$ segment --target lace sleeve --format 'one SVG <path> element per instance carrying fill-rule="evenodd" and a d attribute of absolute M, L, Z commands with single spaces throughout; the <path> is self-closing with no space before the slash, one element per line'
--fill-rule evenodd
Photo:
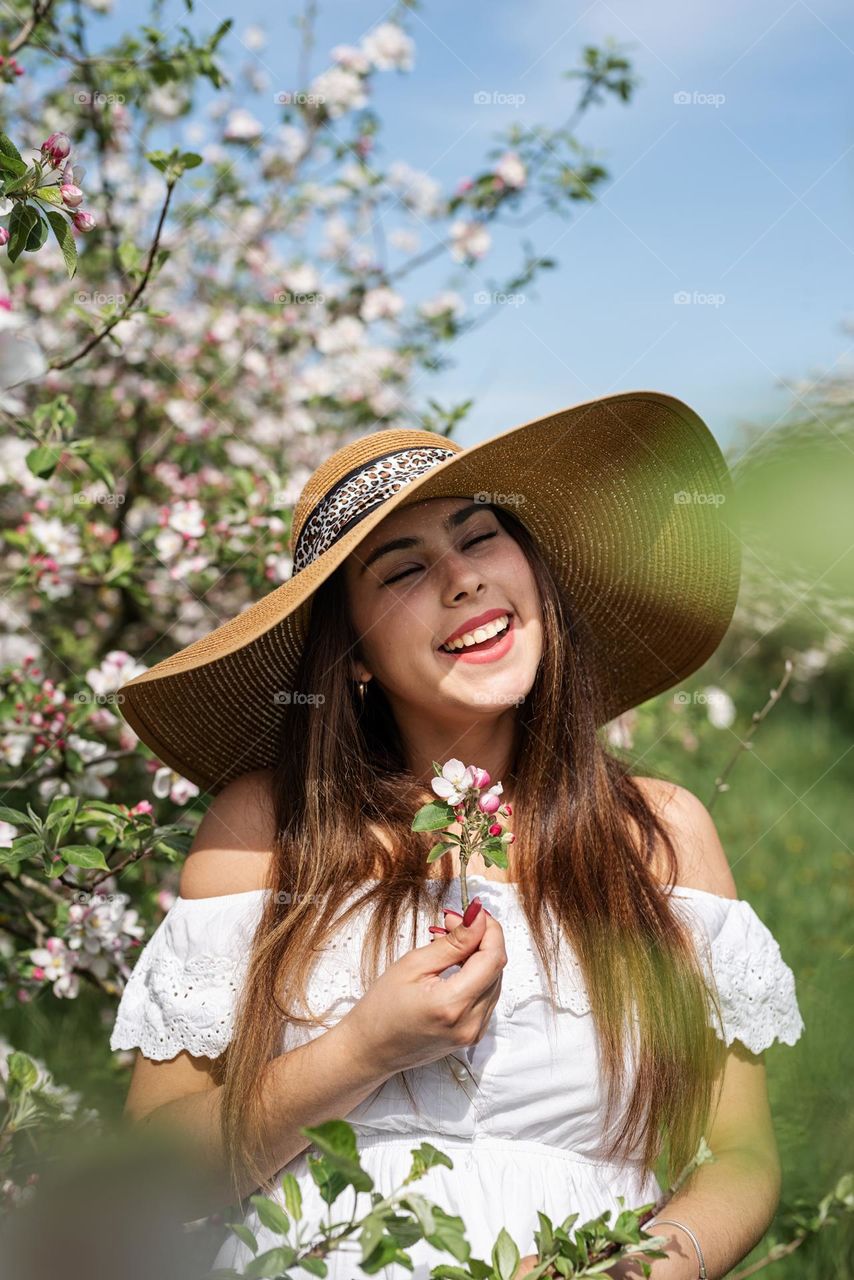
<path fill-rule="evenodd" d="M 736 1038 L 752 1053 L 760 1053 L 776 1040 L 788 1045 L 795 1045 L 805 1028 L 798 1005 L 793 972 L 783 959 L 779 944 L 748 902 L 740 899 L 727 899 L 697 891 L 690 904 L 697 906 L 704 928 L 696 931 L 701 943 L 700 951 L 707 975 L 711 966 L 720 1004 L 723 1023 L 722 1029 L 713 1009 L 711 1020 L 719 1037 L 729 1046 Z"/>
<path fill-rule="evenodd" d="M 224 1051 L 231 1037 L 233 1014 L 246 972 L 251 941 L 263 904 L 264 889 L 195 900 L 178 897 L 143 949 L 122 992 L 110 1041 L 111 1050 L 139 1048 L 145 1057 L 155 1060 L 170 1059 L 184 1049 L 194 1056 L 217 1057 Z"/>

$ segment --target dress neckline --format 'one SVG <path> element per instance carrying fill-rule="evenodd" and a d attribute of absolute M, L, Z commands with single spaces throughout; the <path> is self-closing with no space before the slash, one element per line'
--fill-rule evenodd
<path fill-rule="evenodd" d="M 184 898 L 179 893 L 174 901 L 183 903 L 220 901 L 270 893 L 271 889 L 267 887 L 261 887 L 229 894 L 211 895 L 199 898 Z M 697 888 L 676 884 L 670 892 L 674 895 L 695 895 L 725 902 L 734 902 L 740 900 Z M 468 881 L 475 881 L 504 889 L 517 889 L 520 882 L 491 880 L 477 873 L 469 873 L 466 877 Z M 377 884 L 381 882 L 379 877 L 365 879 L 364 884 Z M 451 883 L 458 882 L 461 876 L 457 875 L 451 878 Z M 438 878 L 431 878 L 426 883 L 439 883 Z M 661 888 L 665 888 L 664 882 L 658 882 Z"/>

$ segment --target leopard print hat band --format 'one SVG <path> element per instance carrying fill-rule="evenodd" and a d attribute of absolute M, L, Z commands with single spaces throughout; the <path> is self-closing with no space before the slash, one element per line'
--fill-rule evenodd
<path fill-rule="evenodd" d="M 389 453 L 345 475 L 315 507 L 303 525 L 293 555 L 293 576 L 300 572 L 327 550 L 349 529 L 404 486 L 433 467 L 455 455 L 455 450 L 427 446 L 409 448 Z"/>

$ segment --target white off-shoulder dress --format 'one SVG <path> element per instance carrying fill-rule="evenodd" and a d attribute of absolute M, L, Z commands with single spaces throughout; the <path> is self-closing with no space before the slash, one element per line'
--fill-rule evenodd
<path fill-rule="evenodd" d="M 611 1208 L 616 1216 L 620 1195 L 628 1208 L 655 1201 L 662 1188 L 640 1160 L 618 1163 L 605 1161 L 604 1096 L 592 1016 L 578 963 L 565 947 L 557 963 L 557 1004 L 553 1006 L 515 885 L 468 875 L 475 891 L 504 929 L 508 956 L 499 1003 L 480 1042 L 443 1060 L 406 1072 L 420 1112 L 415 1112 L 398 1076 L 394 1076 L 344 1117 L 356 1130 L 361 1162 L 383 1195 L 399 1187 L 411 1169 L 411 1150 L 426 1140 L 450 1156 L 454 1167 L 435 1166 L 411 1188 L 464 1220 L 473 1255 L 488 1261 L 498 1233 L 506 1227 L 523 1255 L 534 1252 L 539 1209 L 557 1223 L 577 1211 L 579 1224 Z M 268 889 L 200 899 L 177 898 L 139 956 L 123 992 L 110 1042 L 112 1050 L 138 1048 L 150 1059 L 167 1060 L 181 1051 L 216 1058 L 230 1040 L 235 1000 L 244 978 L 252 936 Z M 804 1030 L 792 975 L 772 934 L 748 902 L 678 886 L 673 892 L 674 907 L 689 925 L 705 969 L 716 981 L 727 1045 L 736 1040 L 757 1054 L 777 1040 L 792 1046 Z M 366 905 L 319 955 L 307 996 L 311 1010 L 333 1025 L 364 993 L 359 974 Z M 383 1269 L 387 1280 L 427 1280 L 432 1266 L 455 1260 L 422 1240 L 408 1250 L 415 1272 L 397 1263 Z M 285 1166 L 301 1184 L 304 1216 L 313 1227 L 330 1216 L 307 1167 L 308 1148 Z M 253 1255 L 247 1246 L 231 1233 L 210 1266 L 242 1271 Z M 350 1248 L 329 1256 L 328 1280 L 357 1280 L 360 1251 L 355 1240 Z M 256 1236 L 260 1252 L 283 1243 L 250 1209 L 243 1221 Z M 324 1027 L 289 1027 L 283 1030 L 282 1052 L 323 1033 Z M 354 1194 L 349 1188 L 331 1209 L 335 1221 L 350 1215 Z M 426 913 L 418 922 L 417 946 L 430 942 Z M 442 906 L 461 907 L 457 879 Z M 370 1193 L 360 1192 L 356 1207 L 360 1218 L 370 1209 Z M 398 942 L 397 956 L 411 947 L 408 920 Z"/>

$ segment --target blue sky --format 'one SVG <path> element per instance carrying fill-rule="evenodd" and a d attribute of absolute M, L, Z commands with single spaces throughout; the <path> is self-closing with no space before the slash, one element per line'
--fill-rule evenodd
<path fill-rule="evenodd" d="M 577 205 L 569 222 L 546 215 L 524 232 L 539 253 L 557 258 L 557 268 L 542 275 L 521 306 L 507 306 L 454 348 L 454 367 L 420 382 L 418 392 L 447 404 L 474 396 L 476 404 L 456 436 L 466 445 L 553 410 L 615 391 L 654 388 L 679 396 L 700 413 L 723 446 L 735 439 L 741 421 L 774 422 L 792 400 L 777 378 L 807 379 L 826 369 L 854 369 L 854 335 L 841 327 L 852 318 L 854 123 L 854 14 L 842 0 L 755 0 L 749 7 L 731 0 L 637 3 L 626 0 L 573 4 L 432 0 L 406 19 L 416 46 L 414 71 L 378 73 L 372 102 L 384 121 L 378 164 L 400 159 L 428 173 L 448 190 L 478 168 L 497 131 L 516 119 L 558 126 L 570 115 L 578 90 L 561 72 L 577 65 L 582 46 L 613 36 L 625 47 L 642 82 L 628 107 L 615 101 L 590 109 L 578 133 L 612 173 L 596 204 Z M 237 11 L 218 0 L 200 0 L 192 21 L 200 30 L 240 13 L 223 52 L 240 53 L 239 37 L 250 23 L 262 26 L 270 38 L 257 57 L 277 88 L 295 88 L 299 41 L 292 21 L 299 8 L 245 0 Z M 323 71 L 334 43 L 354 43 L 392 11 L 380 3 L 321 4 L 310 73 Z M 457 269 L 454 284 L 476 316 L 473 293 L 506 276 L 521 260 L 519 231 L 497 235 L 494 251 L 470 273 Z M 416 298 L 447 282 L 451 263 L 417 276 Z M 474 94 L 483 90 L 525 97 L 520 106 L 474 106 Z M 250 104 L 266 125 L 278 121 L 270 94 Z M 106 23 L 124 25 L 118 11 Z M 425 226 L 421 245 L 433 242 Z"/>

